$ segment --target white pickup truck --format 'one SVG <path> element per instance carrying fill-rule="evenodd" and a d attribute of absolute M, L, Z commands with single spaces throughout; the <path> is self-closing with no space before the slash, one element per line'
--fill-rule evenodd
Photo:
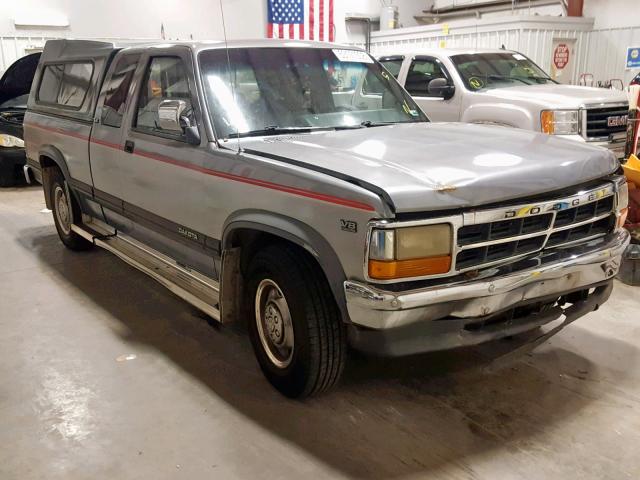
<path fill-rule="evenodd" d="M 497 124 L 556 135 L 609 148 L 621 160 L 624 156 L 629 105 L 626 95 L 623 91 L 558 84 L 533 62 L 521 53 L 505 50 L 427 49 L 411 54 L 385 56 L 380 58 L 381 63 L 396 77 L 432 121 L 459 121 L 471 123 Z"/>

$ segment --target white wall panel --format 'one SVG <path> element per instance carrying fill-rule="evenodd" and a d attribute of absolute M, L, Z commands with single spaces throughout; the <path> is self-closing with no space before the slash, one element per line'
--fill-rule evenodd
<path fill-rule="evenodd" d="M 558 17 L 505 17 L 476 21 L 466 20 L 449 24 L 449 33 L 445 36 L 442 24 L 395 30 L 387 32 L 375 32 L 372 37 L 371 49 L 373 54 L 411 53 L 422 48 L 438 48 L 443 41 L 448 48 L 499 48 L 503 45 L 508 49 L 520 51 L 532 59 L 547 72 L 551 70 L 552 48 L 554 39 L 576 39 L 576 48 L 574 56 L 575 67 L 572 83 L 577 83 L 581 73 L 592 73 L 595 81 L 607 81 L 613 78 L 622 79 L 626 86 L 635 73 L 625 70 L 626 47 L 640 45 L 640 26 L 621 28 L 592 30 L 593 19 Z"/>

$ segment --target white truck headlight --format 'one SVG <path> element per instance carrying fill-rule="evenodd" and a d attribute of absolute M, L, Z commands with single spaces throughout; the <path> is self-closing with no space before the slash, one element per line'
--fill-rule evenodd
<path fill-rule="evenodd" d="M 558 135 L 574 135 L 579 133 L 579 110 L 545 110 L 541 112 L 541 129 L 543 133 Z"/>
<path fill-rule="evenodd" d="M 369 250 L 368 273 L 370 278 L 384 280 L 415 277 L 446 273 L 450 270 L 451 264 L 452 238 L 452 228 L 449 223 L 391 229 L 374 229 L 371 236 Z"/>
<path fill-rule="evenodd" d="M 24 142 L 22 139 L 6 134 L 0 134 L 0 147 L 17 147 L 24 148 Z"/>

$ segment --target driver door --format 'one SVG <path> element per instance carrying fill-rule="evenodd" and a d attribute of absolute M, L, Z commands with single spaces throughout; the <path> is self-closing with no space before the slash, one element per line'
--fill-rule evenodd
<path fill-rule="evenodd" d="M 124 216 L 132 222 L 132 228 L 126 233 L 183 264 L 196 269 L 207 275 L 213 275 L 213 258 L 204 245 L 204 233 L 212 206 L 203 200 L 204 183 L 202 169 L 205 157 L 206 138 L 196 88 L 193 61 L 190 51 L 183 47 L 171 47 L 166 49 L 153 49 L 141 58 L 142 70 L 137 77 L 136 93 L 128 109 L 126 123 L 128 128 L 123 132 L 122 149 L 119 153 L 118 172 L 119 188 Z M 199 139 L 190 139 L 181 129 L 168 129 L 160 117 L 158 107 L 167 100 L 184 104 L 184 114 L 190 124 L 197 127 Z"/>
<path fill-rule="evenodd" d="M 451 76 L 441 61 L 435 57 L 427 56 L 418 56 L 413 59 L 406 75 L 405 88 L 427 115 L 431 121 L 442 122 L 460 121 L 461 111 L 461 92 L 455 92 L 452 98 L 445 100 L 442 96 L 429 93 L 428 85 L 433 79 L 444 78 L 453 86 L 453 81 Z"/>

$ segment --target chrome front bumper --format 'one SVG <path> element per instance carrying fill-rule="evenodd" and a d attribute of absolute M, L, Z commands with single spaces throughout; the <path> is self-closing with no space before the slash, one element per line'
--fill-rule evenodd
<path fill-rule="evenodd" d="M 417 325 L 439 324 L 438 330 L 441 334 L 447 324 L 456 329 L 463 325 L 494 316 L 517 306 L 543 299 L 591 288 L 608 282 L 618 273 L 622 254 L 629 242 L 629 234 L 626 230 L 620 229 L 607 236 L 581 245 L 541 253 L 509 265 L 484 270 L 473 280 L 461 279 L 454 283 L 433 285 L 418 289 L 397 292 L 347 280 L 344 285 L 349 315 L 354 328 L 382 331 L 404 328 Z"/>
<path fill-rule="evenodd" d="M 561 137 L 585 143 L 589 145 L 598 146 L 610 150 L 619 159 L 623 159 L 625 155 L 626 139 L 626 133 L 622 132 L 611 136 L 611 138 L 597 139 L 586 139 L 581 135 L 569 135 Z"/>

